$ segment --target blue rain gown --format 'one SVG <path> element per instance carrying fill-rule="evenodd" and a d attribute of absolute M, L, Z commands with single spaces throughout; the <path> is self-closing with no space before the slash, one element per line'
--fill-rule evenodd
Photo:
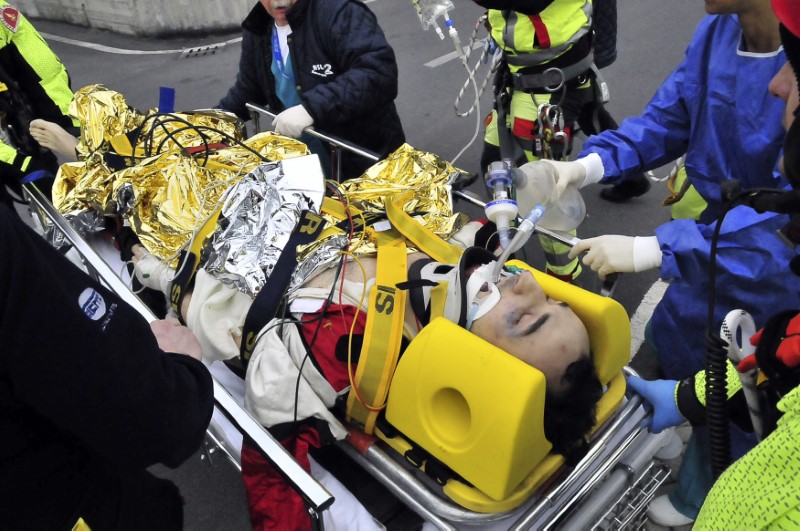
<path fill-rule="evenodd" d="M 664 165 L 684 154 L 687 174 L 691 182 L 710 206 L 700 219 L 709 223 L 721 209 L 719 182 L 738 178 L 743 189 L 754 187 L 783 187 L 786 181 L 775 171 L 785 132 L 781 124 L 784 104 L 766 90 L 770 80 L 787 61 L 783 49 L 769 54 L 755 54 L 742 51 L 742 30 L 736 15 L 706 16 L 698 26 L 683 61 L 663 83 L 640 116 L 624 120 L 618 129 L 588 137 L 580 156 L 596 153 L 601 157 L 605 170 L 604 183 L 616 183 L 626 178 Z"/>
<path fill-rule="evenodd" d="M 733 209 L 724 219 L 718 245 L 716 261 L 716 301 L 713 329 L 718 334 L 723 317 L 731 310 L 742 309 L 751 314 L 758 328 L 763 327 L 769 317 L 781 311 L 800 307 L 800 278 L 789 270 L 789 261 L 799 252 L 791 248 L 775 233 L 789 221 L 788 215 L 758 214 L 748 207 L 740 206 Z M 660 303 L 656 306 L 651 322 L 651 334 L 667 379 L 681 379 L 690 376 L 705 367 L 705 336 L 709 287 L 709 257 L 714 226 L 699 224 L 692 220 L 672 220 L 657 228 L 656 233 L 663 255 L 660 272 L 663 280 L 672 281 Z"/>

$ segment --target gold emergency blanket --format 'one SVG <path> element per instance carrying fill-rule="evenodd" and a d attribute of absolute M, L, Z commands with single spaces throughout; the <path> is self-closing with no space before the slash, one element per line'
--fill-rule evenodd
<path fill-rule="evenodd" d="M 75 218 L 90 210 L 110 215 L 121 213 L 127 217 L 143 244 L 154 254 L 170 262 L 191 238 L 194 228 L 202 224 L 218 207 L 219 198 L 227 188 L 266 160 L 275 161 L 308 154 L 307 146 L 299 141 L 267 132 L 242 140 L 242 124 L 234 115 L 221 111 L 159 114 L 154 109 L 143 114 L 128 106 L 122 95 L 101 85 L 91 85 L 77 91 L 69 112 L 81 122 L 81 136 L 78 148 L 82 161 L 61 165 L 53 191 L 53 204 L 63 215 Z"/>
<path fill-rule="evenodd" d="M 82 161 L 61 165 L 53 191 L 53 201 L 57 209 L 86 230 L 101 223 L 103 215 L 124 215 L 148 251 L 174 266 L 178 255 L 192 240 L 194 233 L 217 210 L 226 191 L 265 161 L 278 161 L 308 154 L 306 144 L 268 131 L 243 140 L 243 125 L 234 115 L 219 110 L 160 114 L 155 109 L 142 113 L 129 106 L 122 95 L 101 85 L 90 85 L 77 92 L 69 111 L 82 125 L 78 151 Z M 454 167 L 434 154 L 423 152 L 404 144 L 384 160 L 374 165 L 362 176 L 339 185 L 340 199 L 373 219 L 385 217 L 385 200 L 401 204 L 406 213 L 442 238 L 447 238 L 466 221 L 466 216 L 453 213 L 450 184 L 460 173 Z M 325 239 L 301 253 L 306 256 L 325 246 L 331 258 L 349 242 L 342 230 L 329 230 Z M 371 233 L 367 238 L 353 235 L 350 251 L 360 254 L 374 253 L 376 249 Z"/>
<path fill-rule="evenodd" d="M 399 202 L 407 214 L 445 240 L 467 222 L 466 215 L 453 213 L 450 183 L 462 172 L 435 154 L 416 150 L 408 144 L 404 144 L 383 160 L 370 167 L 361 177 L 343 182 L 340 186 L 346 201 L 366 215 L 385 216 L 385 204 L 388 200 Z M 350 251 L 359 254 L 367 254 L 376 252 L 375 242 L 371 239 L 355 241 Z"/>

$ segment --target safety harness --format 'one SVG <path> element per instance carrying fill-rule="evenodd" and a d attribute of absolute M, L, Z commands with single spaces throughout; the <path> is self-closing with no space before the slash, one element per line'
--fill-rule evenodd
<path fill-rule="evenodd" d="M 391 381 L 399 359 L 404 331 L 406 301 L 409 295 L 417 301 L 413 304 L 421 322 L 427 322 L 434 317 L 443 315 L 462 326 L 466 323 L 465 283 L 463 279 L 466 272 L 461 249 L 443 240 L 404 211 L 400 200 L 387 200 L 385 207 L 391 229 L 378 231 L 375 224 L 361 228 L 370 233 L 378 244 L 376 282 L 370 292 L 363 342 L 347 399 L 345 413 L 347 420 L 369 434 L 373 433 L 379 415 L 385 407 Z M 247 314 L 243 329 L 240 359 L 245 368 L 251 357 L 261 330 L 274 317 L 285 300 L 286 291 L 297 263 L 296 250 L 298 245 L 305 245 L 328 234 L 321 217 L 309 212 L 304 212 L 266 283 L 257 296 Z M 362 219 L 361 213 L 352 207 L 346 207 L 329 198 L 324 198 L 321 212 L 341 222 Z M 423 261 L 422 267 L 413 268 L 410 278 L 407 264 L 408 244 L 430 256 L 431 260 Z M 476 248 L 469 256 L 479 256 L 482 264 L 492 259 L 491 252 Z"/>
<path fill-rule="evenodd" d="M 319 236 L 324 226 L 324 220 L 314 212 L 306 210 L 302 212 L 298 221 L 277 261 L 268 281 L 258 293 L 249 309 L 244 322 L 240 350 L 240 358 L 245 368 L 250 359 L 256 344 L 259 331 L 271 320 L 277 315 L 278 310 L 283 302 L 286 291 L 297 263 L 297 248 L 311 243 Z"/>
<path fill-rule="evenodd" d="M 379 414 L 384 409 L 391 381 L 400 356 L 400 349 L 404 326 L 407 289 L 416 285 L 407 283 L 408 268 L 406 240 L 435 260 L 456 264 L 461 253 L 458 248 L 446 242 L 405 213 L 399 203 L 388 200 L 385 205 L 387 216 L 392 225 L 392 229 L 377 234 L 378 250 L 376 284 L 371 291 L 363 346 L 347 402 L 346 413 L 347 420 L 363 429 L 365 433 L 372 434 Z M 443 288 L 439 288 L 435 295 L 437 312 L 444 309 L 443 295 L 447 296 Z M 436 287 L 429 282 L 426 287 Z"/>

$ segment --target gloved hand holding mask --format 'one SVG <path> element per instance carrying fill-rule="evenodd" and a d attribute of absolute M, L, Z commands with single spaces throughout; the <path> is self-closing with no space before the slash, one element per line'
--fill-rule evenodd
<path fill-rule="evenodd" d="M 586 169 L 580 162 L 576 161 L 569 162 L 552 160 L 539 160 L 524 164 L 520 168 L 526 175 L 533 179 L 546 178 L 555 180 L 556 184 L 556 188 L 559 196 L 568 188 L 580 188 L 584 183 L 586 176 Z"/>

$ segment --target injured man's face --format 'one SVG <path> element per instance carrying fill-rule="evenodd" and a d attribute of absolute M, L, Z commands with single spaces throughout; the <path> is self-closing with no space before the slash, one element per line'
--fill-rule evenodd
<path fill-rule="evenodd" d="M 589 357 L 590 347 L 588 332 L 579 317 L 565 303 L 550 299 L 544 292 L 529 270 L 517 274 L 503 277 L 496 285 L 498 291 L 492 290 L 493 283 L 480 280 L 477 292 L 470 303 L 475 307 L 488 300 L 495 299 L 494 304 L 488 312 L 482 313 L 472 323 L 470 330 L 480 337 L 541 371 L 546 377 L 548 388 L 558 393 L 564 388 L 562 378 L 567 367 L 572 363 L 584 357 Z"/>

